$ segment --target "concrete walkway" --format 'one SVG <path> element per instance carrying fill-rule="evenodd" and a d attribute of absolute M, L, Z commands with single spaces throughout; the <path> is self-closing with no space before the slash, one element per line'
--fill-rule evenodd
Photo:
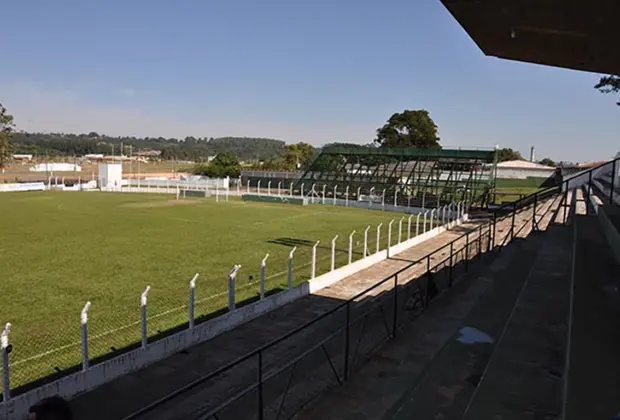
<path fill-rule="evenodd" d="M 470 231 L 469 257 L 473 258 L 480 248 L 484 249 L 488 243 L 478 240 L 479 226 L 485 221 L 473 221 L 457 227 L 376 265 L 349 277 L 317 293 L 278 309 L 235 329 L 143 369 L 127 375 L 72 400 L 78 418 L 109 420 L 121 419 L 258 348 L 327 312 L 364 289 Z M 162 419 L 191 418 L 196 412 L 216 407 L 254 384 L 256 380 L 257 357 L 253 357 L 229 371 L 223 373 L 212 380 L 169 402 L 155 412 L 147 414 L 143 418 Z M 263 377 L 267 377 L 295 357 L 341 327 L 344 312 L 329 317 L 274 347 L 262 357 Z M 308 359 L 307 376 L 295 379 L 286 397 L 287 401 L 302 403 L 309 393 L 309 383 L 314 393 L 325 390 L 310 374 L 317 365 L 311 354 Z M 229 417 L 222 411 L 219 418 L 250 418 L 255 411 L 256 389 L 230 404 Z M 278 407 L 286 380 L 281 374 L 264 391 L 267 404 Z M 399 279 L 399 285 L 413 281 L 426 270 L 426 263 L 419 263 L 407 270 Z M 497 240 L 508 232 L 512 220 L 508 219 L 497 224 Z M 515 225 L 522 224 L 532 216 L 529 210 L 517 215 Z M 434 262 L 450 256 L 447 248 L 432 257 Z M 453 245 L 455 249 L 465 246 L 465 238 Z M 377 294 L 390 287 L 390 283 L 372 293 Z M 550 201 L 541 205 L 539 209 L 553 205 Z"/>

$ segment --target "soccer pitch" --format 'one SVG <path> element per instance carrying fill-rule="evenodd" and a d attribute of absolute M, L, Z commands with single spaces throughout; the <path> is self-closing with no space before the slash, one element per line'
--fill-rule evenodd
<path fill-rule="evenodd" d="M 227 301 L 227 275 L 234 263 L 242 266 L 237 278 L 237 302 L 256 297 L 259 291 L 260 262 L 268 252 L 266 291 L 286 286 L 288 255 L 293 246 L 298 245 L 294 257 L 294 285 L 310 278 L 312 243 L 321 241 L 317 252 L 317 276 L 330 269 L 331 239 L 338 233 L 336 267 L 348 263 L 348 235 L 355 229 L 353 259 L 360 259 L 363 251 L 363 231 L 370 224 L 369 251 L 376 251 L 376 225 L 383 223 L 381 249 L 387 245 L 387 223 L 396 218 L 392 242 L 397 241 L 399 214 L 326 205 L 297 206 L 244 202 L 232 197 L 229 202 L 201 199 L 174 200 L 170 195 L 130 194 L 87 192 L 35 192 L 30 193 L 3 193 L 0 197 L 0 274 L 0 322 L 11 322 L 11 387 L 15 388 L 81 363 L 80 312 L 87 301 L 93 302 L 89 314 L 89 352 L 92 359 L 140 341 L 140 295 L 148 284 L 152 287 L 148 295 L 148 332 L 150 336 L 187 322 L 189 281 L 197 273 L 195 317 L 200 318 L 225 308 Z M 403 224 L 403 237 L 406 237 L 406 220 Z"/>

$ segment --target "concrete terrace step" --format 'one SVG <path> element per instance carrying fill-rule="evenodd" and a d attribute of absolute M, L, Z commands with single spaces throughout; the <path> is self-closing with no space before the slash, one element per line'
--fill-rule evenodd
<path fill-rule="evenodd" d="M 78 418 L 109 420 L 120 419 L 238 358 L 312 320 L 390 274 L 460 236 L 466 231 L 477 230 L 471 236 L 476 239 L 478 222 L 471 222 L 444 233 L 385 261 L 349 277 L 328 288 L 322 290 L 320 294 L 312 295 L 280 308 L 206 342 L 135 372 L 129 374 L 73 399 L 72 403 Z M 158 417 L 151 413 L 146 418 L 182 418 L 197 409 L 198 404 L 213 406 L 256 381 L 255 360 L 251 360 L 229 373 L 225 379 L 221 377 L 186 397 L 171 401 L 160 413 Z M 267 373 L 309 346 L 336 328 L 327 321 L 315 325 L 272 351 L 263 362 Z M 412 276 L 423 270 L 422 266 L 413 268 L 408 274 Z"/>
<path fill-rule="evenodd" d="M 506 323 L 509 319 L 514 305 L 520 294 L 523 286 L 533 267 L 539 251 L 540 238 L 534 238 L 523 242 L 518 253 L 503 270 L 495 272 L 488 280 L 491 284 L 483 299 L 472 308 L 463 321 L 463 325 L 428 366 L 413 388 L 392 413 L 384 417 L 399 420 L 415 418 L 426 419 L 460 419 L 465 412 L 505 327 Z"/>
<path fill-rule="evenodd" d="M 575 226 L 576 232 L 574 275 L 574 299 L 571 330 L 570 363 L 568 378 L 566 414 L 565 420 L 590 419 L 611 419 L 620 412 L 620 269 L 608 245 L 597 219 L 592 217 L 577 217 Z"/>
<path fill-rule="evenodd" d="M 486 420 L 521 418 L 552 419 L 560 418 L 562 403 L 563 378 L 565 370 L 565 356 L 568 333 L 567 323 L 570 295 L 570 277 L 572 254 L 572 229 L 553 227 L 544 235 L 538 255 L 524 283 L 523 288 L 477 388 L 463 418 L 467 420 Z"/>

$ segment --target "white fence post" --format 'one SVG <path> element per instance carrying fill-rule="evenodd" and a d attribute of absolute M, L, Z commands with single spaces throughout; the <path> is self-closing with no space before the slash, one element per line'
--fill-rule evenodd
<path fill-rule="evenodd" d="M 407 239 L 408 241 L 411 237 L 411 224 L 412 224 L 411 220 L 414 215 L 415 214 L 411 214 L 408 219 L 408 228 Z M 417 233 L 416 231 L 416 235 L 417 237 Z"/>
<path fill-rule="evenodd" d="M 194 328 L 195 318 L 195 293 L 196 281 L 199 276 L 197 272 L 190 281 L 189 286 L 189 311 L 188 316 L 189 324 L 189 328 L 192 329 Z"/>
<path fill-rule="evenodd" d="M 148 293 L 151 287 L 147 285 L 146 289 L 144 291 L 141 295 L 141 340 L 142 348 L 144 349 L 147 347 L 148 343 L 147 316 L 147 299 Z"/>
<path fill-rule="evenodd" d="M 301 184 L 300 193 L 300 197 L 302 197 L 303 199 L 304 193 L 304 187 L 305 183 L 303 183 Z"/>
<path fill-rule="evenodd" d="M 423 233 L 426 233 L 427 229 L 427 216 L 429 212 L 429 210 L 426 210 L 424 213 L 423 223 L 424 225 Z"/>
<path fill-rule="evenodd" d="M 394 201 L 394 206 L 397 207 L 397 200 L 398 194 L 398 190 L 395 190 Z"/>
<path fill-rule="evenodd" d="M 82 368 L 84 371 L 88 369 L 89 365 L 88 344 L 88 312 L 91 306 L 91 302 L 89 300 L 83 308 L 81 312 L 81 327 L 82 349 Z"/>
<path fill-rule="evenodd" d="M 0 342 L 1 340 L 2 361 L 3 379 L 3 402 L 7 402 L 11 399 L 10 390 L 9 354 L 12 348 L 9 344 L 8 339 L 8 335 L 10 332 L 11 327 L 11 323 L 6 323 L 1 335 Z"/>
<path fill-rule="evenodd" d="M 398 238 L 398 243 L 401 243 L 402 241 L 402 225 L 404 220 L 404 216 L 400 219 L 399 223 Z"/>
<path fill-rule="evenodd" d="M 261 181 L 259 180 L 257 183 L 257 191 L 259 197 L 261 195 L 260 188 Z"/>
<path fill-rule="evenodd" d="M 382 204 L 382 209 L 384 209 L 385 205 L 385 191 L 387 190 L 383 189 L 382 194 L 382 201 L 381 206 Z"/>
<path fill-rule="evenodd" d="M 349 242 L 348 259 L 348 263 L 351 264 L 352 262 L 353 241 L 353 237 L 356 231 L 354 229 L 351 234 L 349 236 Z"/>
<path fill-rule="evenodd" d="M 337 235 L 332 239 L 331 244 L 331 271 L 334 271 L 335 267 L 335 259 L 336 241 L 339 235 Z"/>
<path fill-rule="evenodd" d="M 377 237 L 376 252 L 378 253 L 380 250 L 380 234 L 381 228 L 383 224 L 384 223 L 380 223 L 377 227 Z"/>
<path fill-rule="evenodd" d="M 349 188 L 348 184 L 345 190 L 345 207 L 348 207 Z"/>
<path fill-rule="evenodd" d="M 433 229 L 434 221 L 434 216 L 437 209 L 433 209 L 431 212 L 430 217 L 430 227 L 431 231 Z"/>
<path fill-rule="evenodd" d="M 228 307 L 229 311 L 234 311 L 236 306 L 235 295 L 235 278 L 241 266 L 237 264 L 233 266 L 233 267 L 229 274 L 228 289 Z"/>
<path fill-rule="evenodd" d="M 334 185 L 333 201 L 333 205 L 336 205 L 336 201 L 337 189 L 337 184 L 335 187 Z"/>
<path fill-rule="evenodd" d="M 290 191 L 289 192 L 289 196 L 293 196 L 293 182 L 291 182 L 289 187 Z"/>
<path fill-rule="evenodd" d="M 315 197 L 316 193 L 315 186 L 316 188 L 316 184 L 312 184 L 311 191 L 310 196 L 311 194 L 311 203 L 314 204 Z"/>
<path fill-rule="evenodd" d="M 326 194 L 326 186 L 324 183 L 322 191 L 322 204 L 325 204 Z"/>
<path fill-rule="evenodd" d="M 250 193 L 250 181 L 248 178 L 247 185 L 247 193 Z"/>
<path fill-rule="evenodd" d="M 314 245 L 312 249 L 311 271 L 311 278 L 315 278 L 316 274 L 316 262 L 317 246 L 319 245 L 320 241 L 317 241 Z"/>
<path fill-rule="evenodd" d="M 442 209 L 442 224 L 445 225 L 446 223 L 446 214 L 447 206 L 444 206 Z"/>
<path fill-rule="evenodd" d="M 271 195 L 271 185 L 272 181 L 270 181 L 272 180 L 268 181 L 267 188 L 267 195 Z"/>
<path fill-rule="evenodd" d="M 392 225 L 394 221 L 394 219 L 393 219 L 389 222 L 388 227 L 388 228 L 387 249 L 387 256 L 389 259 L 390 255 L 391 240 L 392 232 Z"/>
<path fill-rule="evenodd" d="M 375 187 L 371 187 L 369 191 L 369 199 L 368 201 L 369 205 L 369 209 L 370 207 L 371 209 L 373 200 L 372 200 L 374 189 L 375 191 Z"/>
<path fill-rule="evenodd" d="M 269 256 L 269 253 L 267 253 L 261 262 L 260 277 L 260 300 L 264 299 L 265 295 L 266 271 L 266 262 Z"/>
<path fill-rule="evenodd" d="M 416 236 L 420 235 L 419 234 L 419 228 L 420 214 L 417 214 L 416 217 Z"/>
<path fill-rule="evenodd" d="M 281 181 L 279 182 L 278 183 L 277 189 L 278 193 L 277 192 L 278 196 L 281 196 L 281 186 L 282 182 Z"/>
<path fill-rule="evenodd" d="M 360 197 L 361 191 L 361 187 L 358 187 L 357 190 L 357 194 L 356 199 L 358 202 Z"/>
<path fill-rule="evenodd" d="M 293 247 L 289 254 L 288 267 L 287 285 L 289 290 L 292 289 L 293 285 L 293 260 L 294 254 L 296 250 L 296 247 Z"/>

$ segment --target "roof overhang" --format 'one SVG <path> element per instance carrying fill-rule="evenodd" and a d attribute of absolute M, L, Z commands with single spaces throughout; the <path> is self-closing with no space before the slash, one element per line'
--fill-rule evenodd
<path fill-rule="evenodd" d="M 620 49 L 617 44 L 620 39 L 620 1 L 616 0 L 440 0 L 486 55 L 512 60 L 600 73 L 620 75 Z"/>

